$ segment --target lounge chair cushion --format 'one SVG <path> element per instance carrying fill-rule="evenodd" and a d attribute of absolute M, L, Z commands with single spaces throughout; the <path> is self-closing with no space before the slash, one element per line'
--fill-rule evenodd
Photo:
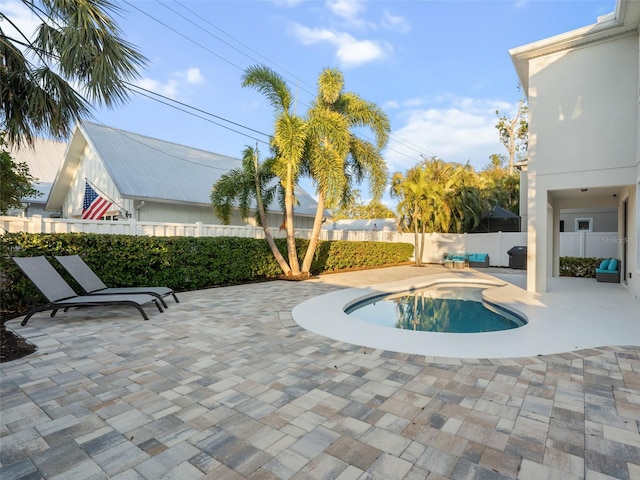
<path fill-rule="evenodd" d="M 614 272 L 618 270 L 618 260 L 616 259 L 611 259 L 609 264 L 608 266 L 608 270 L 612 272 Z"/>
<path fill-rule="evenodd" d="M 599 267 L 599 269 L 604 270 L 606 270 L 608 267 L 611 259 L 606 259 L 602 261 Z"/>

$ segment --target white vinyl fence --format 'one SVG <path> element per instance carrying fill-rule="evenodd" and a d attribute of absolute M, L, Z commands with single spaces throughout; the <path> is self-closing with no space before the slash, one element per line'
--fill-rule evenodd
<path fill-rule="evenodd" d="M 124 221 L 94 221 L 88 220 L 43 218 L 35 214 L 31 217 L 0 216 L 0 232 L 122 234 L 144 236 L 180 236 L 209 237 L 230 236 L 252 238 L 264 238 L 262 227 L 217 225 L 199 223 L 189 224 L 153 222 L 142 222 L 131 219 Z M 485 253 L 489 254 L 491 266 L 509 266 L 508 251 L 515 246 L 527 246 L 527 232 L 498 232 L 494 233 L 462 234 L 426 234 L 423 261 L 427 263 L 442 263 L 443 255 L 448 252 Z M 560 256 L 591 257 L 618 257 L 618 238 L 616 232 L 565 232 L 560 234 Z M 322 230 L 320 240 L 373 241 L 414 243 L 414 234 L 380 231 Z M 277 228 L 271 228 L 271 234 L 276 238 L 285 238 L 285 232 Z M 296 230 L 296 236 L 300 238 L 309 238 L 311 230 Z"/>

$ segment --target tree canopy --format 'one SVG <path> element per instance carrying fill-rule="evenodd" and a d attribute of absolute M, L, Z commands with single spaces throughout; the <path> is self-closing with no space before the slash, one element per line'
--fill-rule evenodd
<path fill-rule="evenodd" d="M 470 164 L 447 163 L 435 157 L 425 160 L 404 173 L 396 172 L 392 179 L 391 195 L 398 200 L 398 212 L 404 230 L 413 232 L 458 233 L 472 232 L 477 228 L 484 214 L 497 205 L 518 214 L 519 194 L 519 172 L 510 175 L 504 166 L 504 156 L 492 155 L 490 164 L 480 172 L 476 172 Z"/>
<path fill-rule="evenodd" d="M 109 0 L 22 0 L 24 4 L 40 22 L 34 35 L 22 31 L 8 16 L 1 12 L 0 39 L 0 128 L 6 132 L 6 140 L 11 144 L 32 143 L 37 135 L 63 138 L 69 136 L 74 121 L 91 116 L 92 104 L 115 106 L 126 102 L 129 92 L 127 83 L 139 77 L 138 69 L 146 64 L 146 58 L 120 36 L 119 28 L 111 16 L 121 10 Z"/>
<path fill-rule="evenodd" d="M 23 162 L 15 162 L 12 158 L 9 152 L 5 149 L 6 143 L 4 138 L 4 134 L 0 131 L 0 214 L 6 215 L 11 208 L 22 208 L 22 199 L 26 197 L 34 197 L 42 195 L 31 186 L 35 180 L 31 175 L 27 164 Z"/>
<path fill-rule="evenodd" d="M 333 220 L 350 219 L 369 219 L 394 218 L 397 214 L 379 200 L 373 199 L 368 202 L 362 200 L 360 190 L 354 188 L 351 198 L 347 200 L 344 204 L 333 210 Z"/>
<path fill-rule="evenodd" d="M 495 127 L 498 130 L 500 141 L 505 147 L 508 153 L 508 174 L 512 175 L 514 171 L 514 165 L 516 160 L 521 160 L 525 158 L 528 146 L 528 107 L 525 99 L 520 100 L 517 112 L 514 116 L 510 118 L 496 110 L 496 114 L 499 118 Z"/>

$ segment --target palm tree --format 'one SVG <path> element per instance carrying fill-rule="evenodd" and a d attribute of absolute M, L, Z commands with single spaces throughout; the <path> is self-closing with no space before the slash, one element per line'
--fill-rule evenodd
<path fill-rule="evenodd" d="M 270 205 L 276 196 L 282 197 L 282 191 L 278 184 L 273 185 L 274 175 L 272 171 L 273 157 L 260 163 L 258 149 L 247 146 L 243 152 L 242 167 L 228 172 L 222 175 L 212 188 L 211 200 L 214 211 L 224 224 L 229 224 L 233 208 L 237 207 L 242 218 L 248 218 L 255 199 L 257 223 L 263 227 L 266 240 L 274 257 L 285 274 L 289 275 L 291 269 L 279 250 L 269 230 L 265 205 Z"/>
<path fill-rule="evenodd" d="M 401 220 L 401 224 L 414 232 L 415 258 L 415 262 L 416 266 L 421 266 L 424 244 L 425 221 L 424 217 L 426 213 L 426 192 L 428 188 L 428 182 L 423 168 L 417 166 L 410 169 L 404 174 L 397 172 L 393 175 L 391 182 L 391 196 L 399 200 L 397 208 Z M 422 229 L 422 242 L 419 242 L 420 236 L 418 235 Z"/>
<path fill-rule="evenodd" d="M 488 207 L 481 190 L 478 177 L 471 166 L 448 163 L 434 157 L 423 161 L 403 174 L 397 173 L 393 175 L 391 195 L 399 199 L 398 209 L 406 227 L 414 231 L 416 250 L 416 265 L 421 265 L 425 236 L 426 232 L 443 233 L 459 233 L 472 230 L 479 223 L 481 215 Z M 419 247 L 419 231 L 422 235 Z"/>
<path fill-rule="evenodd" d="M 482 181 L 483 195 L 492 206 L 497 205 L 519 215 L 520 174 L 516 169 L 513 174 L 509 174 L 507 169 L 504 165 L 505 157 L 495 154 L 491 155 L 491 163 L 478 174 Z"/>
<path fill-rule="evenodd" d="M 488 211 L 491 205 L 483 191 L 484 179 L 474 171 L 470 165 L 457 165 L 455 175 L 456 187 L 449 201 L 451 206 L 452 216 L 451 223 L 449 227 L 449 233 L 461 233 L 473 231 L 480 223 L 483 214 Z"/>
<path fill-rule="evenodd" d="M 128 97 L 128 82 L 139 77 L 137 69 L 146 64 L 146 59 L 130 44 L 121 38 L 119 28 L 108 14 L 120 10 L 111 0 L 80 1 L 76 0 L 60 1 L 54 0 L 22 1 L 41 22 L 32 40 L 14 24 L 10 18 L 0 12 L 0 18 L 17 31 L 16 38 L 9 37 L 0 27 L 0 123 L 6 131 L 6 139 L 10 144 L 32 143 L 37 134 L 46 134 L 60 139 L 70 134 L 73 121 L 91 115 L 91 101 L 108 107 L 124 103 Z"/>
<path fill-rule="evenodd" d="M 308 276 L 320 233 L 325 208 L 345 201 L 352 194 L 353 182 L 369 178 L 371 191 L 375 198 L 381 198 L 387 179 L 387 168 L 379 151 L 386 145 L 390 128 L 388 119 L 377 105 L 365 101 L 355 94 L 343 91 L 344 81 L 342 73 L 335 69 L 324 69 L 319 78 L 317 96 L 305 119 L 294 112 L 294 99 L 285 81 L 277 73 L 265 66 L 255 66 L 248 69 L 243 77 L 243 86 L 253 87 L 265 94 L 276 111 L 275 127 L 272 143 L 276 156 L 273 166 L 273 173 L 280 178 L 285 192 L 285 209 L 290 276 Z M 294 188 L 301 174 L 310 176 L 317 187 L 318 203 L 310 241 L 300 269 L 296 252 L 293 219 Z M 357 127 L 370 127 L 376 138 L 375 145 L 356 137 L 352 130 Z"/>
<path fill-rule="evenodd" d="M 316 186 L 318 203 L 310 240 L 302 265 L 302 275 L 308 275 L 318 241 L 325 207 L 332 208 L 345 203 L 346 199 L 353 196 L 354 183 L 368 179 L 370 191 L 375 199 L 380 199 L 384 191 L 388 174 L 386 164 L 380 153 L 388 141 L 390 124 L 387 116 L 377 105 L 366 101 L 356 94 L 344 91 L 344 77 L 338 69 L 326 68 L 321 73 L 318 80 L 318 93 L 308 113 L 308 131 L 304 169 L 306 173 L 312 178 Z M 354 132 L 354 128 L 368 127 L 375 135 L 375 144 L 361 139 Z"/>
<path fill-rule="evenodd" d="M 266 96 L 276 111 L 276 115 L 272 145 L 276 153 L 276 157 L 273 163 L 273 173 L 279 177 L 284 189 L 285 201 L 285 222 L 287 237 L 288 265 L 290 269 L 284 273 L 295 277 L 300 276 L 300 271 L 295 242 L 293 218 L 294 188 L 298 179 L 307 137 L 307 122 L 295 113 L 295 102 L 291 91 L 282 77 L 271 69 L 265 66 L 253 66 L 248 68 L 243 76 L 243 87 L 253 87 Z"/>

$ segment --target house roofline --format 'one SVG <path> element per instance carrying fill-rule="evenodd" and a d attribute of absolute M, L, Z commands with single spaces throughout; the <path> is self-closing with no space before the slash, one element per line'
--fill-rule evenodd
<path fill-rule="evenodd" d="M 70 185 L 75 173 L 75 171 L 80 162 L 82 154 L 88 142 L 85 135 L 79 135 L 80 125 L 78 122 L 74 128 L 70 140 L 64 153 L 62 162 L 55 177 L 52 188 L 47 199 L 45 207 L 45 211 L 61 211 L 66 194 L 66 186 Z"/>
<path fill-rule="evenodd" d="M 529 79 L 529 60 L 554 53 L 571 49 L 610 38 L 637 31 L 640 18 L 640 2 L 625 0 L 618 0 L 615 11 L 598 17 L 597 23 L 508 50 L 525 94 L 528 95 Z"/>

